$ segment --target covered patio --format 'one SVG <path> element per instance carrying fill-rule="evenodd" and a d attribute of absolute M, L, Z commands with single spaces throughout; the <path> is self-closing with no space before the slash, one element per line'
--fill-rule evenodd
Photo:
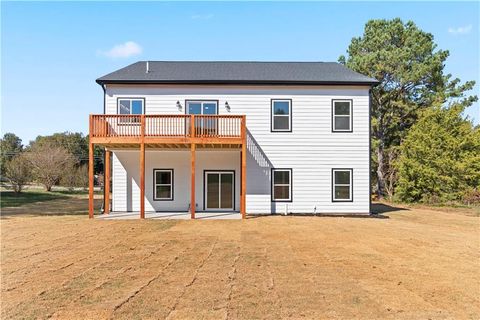
<path fill-rule="evenodd" d="M 103 219 L 117 219 L 151 218 L 160 219 L 164 218 L 185 219 L 210 219 L 217 217 L 238 216 L 245 219 L 246 213 L 246 156 L 247 152 L 246 115 L 108 115 L 90 115 L 89 139 L 89 217 L 94 218 L 94 208 L 93 204 L 94 192 L 94 145 L 105 147 L 105 181 L 111 181 L 111 165 L 110 161 L 112 149 L 139 150 L 139 212 L 111 213 L 110 198 L 110 183 L 105 183 L 104 212 Z M 195 189 L 196 153 L 197 149 L 240 149 L 240 155 L 240 207 L 240 214 L 232 211 L 220 216 L 218 212 L 208 214 L 196 213 L 196 205 L 190 206 L 189 212 L 170 213 L 166 212 L 145 212 L 145 153 L 146 149 L 166 150 L 173 149 L 180 150 L 185 149 L 190 151 L 190 204 L 196 204 Z"/>

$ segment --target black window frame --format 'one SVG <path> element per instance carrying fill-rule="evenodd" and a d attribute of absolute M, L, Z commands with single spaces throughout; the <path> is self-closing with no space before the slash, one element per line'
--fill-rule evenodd
<path fill-rule="evenodd" d="M 274 202 L 293 202 L 293 169 L 291 168 L 271 168 L 271 201 Z M 274 194 L 274 185 L 275 187 L 274 180 L 274 172 L 277 171 L 288 171 L 290 176 L 289 182 L 289 195 L 290 195 L 289 199 L 275 199 Z"/>
<path fill-rule="evenodd" d="M 331 184 L 332 202 L 353 202 L 354 197 L 353 190 L 353 168 L 332 168 L 332 176 L 331 174 L 332 179 Z M 350 182 L 349 186 L 350 194 L 350 198 L 348 199 L 335 199 L 335 189 L 336 185 L 335 180 L 335 172 L 337 172 L 338 171 L 348 171 L 350 174 Z"/>
<path fill-rule="evenodd" d="M 270 110 L 270 132 L 272 132 L 287 133 L 292 132 L 292 128 L 293 110 L 293 103 L 292 99 L 278 98 L 272 98 L 270 102 L 271 103 Z M 274 117 L 275 117 L 273 109 L 274 109 L 274 102 L 276 101 L 288 101 L 289 103 L 289 128 L 288 130 L 278 129 L 274 129 Z"/>
<path fill-rule="evenodd" d="M 174 201 L 174 169 L 166 168 L 154 168 L 153 171 L 153 200 L 156 201 Z M 157 184 L 156 181 L 156 173 L 157 171 L 166 172 L 170 172 L 171 176 L 171 184 L 170 182 L 171 188 L 171 197 L 169 198 L 160 198 L 156 197 L 156 186 L 159 185 L 165 185 L 163 184 Z"/>
<path fill-rule="evenodd" d="M 216 111 L 215 115 L 219 115 L 219 100 L 217 99 L 185 99 L 184 102 L 185 109 L 184 111 L 185 115 L 191 115 L 189 112 L 189 103 L 193 103 L 197 102 L 202 104 L 203 107 L 203 103 L 210 103 L 208 102 L 214 103 L 212 102 L 216 103 Z M 202 112 L 200 115 L 204 115 Z"/>
<path fill-rule="evenodd" d="M 142 113 L 140 114 L 145 114 L 145 102 L 146 102 L 144 97 L 117 97 L 117 115 L 125 115 L 127 114 L 122 114 L 118 111 L 120 111 L 120 101 L 123 100 L 131 100 L 129 101 L 136 100 L 141 100 L 142 102 Z M 135 114 L 131 114 L 130 112 L 130 115 L 137 115 Z"/>
<path fill-rule="evenodd" d="M 207 173 L 232 173 L 233 175 L 233 211 L 235 211 L 236 207 L 236 170 L 222 169 L 218 170 L 210 169 L 204 169 L 203 172 L 203 211 L 208 210 L 206 209 L 207 193 Z M 223 209 L 219 208 L 219 210 L 231 210 L 229 209 Z"/>
<path fill-rule="evenodd" d="M 353 131 L 353 99 L 332 99 L 331 106 L 331 110 L 332 114 L 331 115 L 331 120 L 332 132 L 337 133 L 352 133 Z M 335 113 L 335 102 L 349 102 L 350 104 L 350 109 L 349 120 L 350 118 L 349 125 L 349 130 L 336 129 L 335 126 L 335 117 L 337 116 Z M 345 115 L 341 115 L 339 116 L 343 116 Z"/>
<path fill-rule="evenodd" d="M 139 117 L 132 117 L 131 120 L 127 121 L 123 121 L 122 119 L 118 119 L 117 124 L 122 126 L 126 126 L 130 125 L 134 126 L 138 126 L 141 124 L 141 120 L 140 116 L 141 115 L 145 114 L 146 106 L 146 99 L 141 97 L 117 97 L 117 111 L 116 109 L 117 115 L 123 116 L 121 115 L 127 116 L 127 114 L 122 114 L 118 111 L 120 111 L 120 101 L 123 100 L 131 100 L 129 101 L 136 100 L 141 100 L 142 102 L 142 113 L 139 115 L 135 114 L 130 114 L 128 115 L 133 116 L 137 115 Z"/>

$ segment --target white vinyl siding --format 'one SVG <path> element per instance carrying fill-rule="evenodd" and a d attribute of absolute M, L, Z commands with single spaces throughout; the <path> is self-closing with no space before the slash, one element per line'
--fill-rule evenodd
<path fill-rule="evenodd" d="M 247 127 L 247 213 L 282 213 L 286 211 L 294 213 L 369 213 L 369 86 L 236 86 L 108 85 L 106 95 L 106 113 L 116 114 L 117 97 L 145 97 L 145 114 L 187 114 L 185 100 L 199 100 L 218 101 L 218 114 L 223 115 L 235 114 L 246 115 Z M 180 175 L 190 176 L 190 156 L 188 151 L 149 150 L 146 157 L 147 173 L 154 168 L 174 168 L 175 182 L 180 180 Z M 138 200 L 134 176 L 138 176 L 138 164 L 128 165 L 128 175 L 116 163 L 118 170 L 114 174 L 114 206 L 126 208 L 126 198 L 135 204 Z M 271 99 L 292 99 L 292 132 L 285 134 L 271 132 Z M 292 202 L 271 202 L 271 168 L 292 168 Z M 351 168 L 355 174 L 352 187 L 353 202 L 332 202 L 332 172 L 333 168 Z M 353 133 L 341 134 L 332 131 L 332 100 L 351 100 L 353 108 L 351 109 Z M 240 184 L 239 150 L 232 150 L 227 158 L 222 158 L 220 151 L 211 151 L 212 159 L 203 157 L 198 150 L 197 166 L 201 160 L 213 170 L 225 169 L 236 170 L 235 184 Z M 189 177 L 183 185 L 175 184 L 175 201 L 155 203 L 155 210 L 187 209 L 189 201 Z M 203 203 L 202 167 L 197 167 L 196 198 L 199 205 Z M 130 153 L 133 162 L 138 162 L 138 151 L 124 151 Z M 146 174 L 146 188 L 152 188 L 151 174 Z M 126 183 L 130 187 L 131 193 L 126 196 Z M 177 100 L 183 106 L 178 109 Z M 215 167 L 215 163 L 219 164 L 222 168 Z M 146 207 L 152 209 L 148 201 Z M 230 108 L 224 107 L 227 101 Z M 239 196 L 234 198 L 238 202 Z"/>

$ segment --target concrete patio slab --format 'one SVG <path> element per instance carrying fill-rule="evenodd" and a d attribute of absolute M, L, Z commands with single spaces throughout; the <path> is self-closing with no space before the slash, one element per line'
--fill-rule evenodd
<path fill-rule="evenodd" d="M 241 214 L 238 212 L 228 212 L 195 212 L 195 219 L 213 219 L 224 220 L 241 219 Z M 185 220 L 190 219 L 190 212 L 145 212 L 145 219 L 174 219 Z M 139 219 L 140 217 L 140 212 L 112 212 L 108 214 L 96 215 L 95 218 L 103 220 L 116 220 Z"/>

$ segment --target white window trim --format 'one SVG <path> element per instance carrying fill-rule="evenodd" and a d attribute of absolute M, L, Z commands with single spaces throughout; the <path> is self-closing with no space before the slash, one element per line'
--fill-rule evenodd
<path fill-rule="evenodd" d="M 154 200 L 157 201 L 173 200 L 173 189 L 174 183 L 173 185 L 174 176 L 173 169 L 154 169 L 153 172 L 154 178 L 153 176 L 154 181 L 153 186 L 154 184 Z M 158 172 L 169 172 L 170 174 L 170 183 L 167 184 L 157 183 L 156 178 L 156 173 Z M 170 188 L 170 197 L 166 198 L 161 198 L 157 196 L 157 186 L 169 186 Z"/>
<path fill-rule="evenodd" d="M 292 130 L 291 126 L 292 122 L 292 100 L 290 99 L 272 99 L 271 102 L 271 131 L 274 132 L 291 132 Z M 289 110 L 289 111 L 288 115 L 275 115 L 274 112 L 274 103 L 276 102 L 288 102 Z M 275 117 L 288 117 L 288 129 L 275 129 L 274 126 L 274 121 Z"/>
<path fill-rule="evenodd" d="M 335 132 L 353 132 L 353 101 L 350 99 L 333 99 L 332 102 L 332 131 Z M 335 103 L 338 102 L 348 102 L 349 104 L 349 115 L 336 115 L 335 112 Z M 336 129 L 335 126 L 335 119 L 338 117 L 349 118 L 349 129 Z"/>
<path fill-rule="evenodd" d="M 272 202 L 291 202 L 292 200 L 292 169 L 283 169 L 280 168 L 276 169 L 272 169 L 271 175 L 271 184 L 272 182 L 271 189 L 271 198 Z M 289 193 L 289 197 L 287 198 L 277 199 L 275 198 L 275 194 L 274 192 L 275 186 L 288 186 Z M 288 184 L 280 183 L 275 183 L 274 176 L 275 176 L 275 172 L 280 172 L 283 171 L 289 172 L 289 182 Z"/>
<path fill-rule="evenodd" d="M 124 98 L 118 97 L 117 102 L 117 114 L 120 115 L 129 115 L 127 114 L 121 114 L 120 111 L 120 101 L 126 101 L 124 100 L 130 101 L 130 105 L 132 106 L 132 101 L 141 101 L 142 105 L 142 113 L 140 114 L 144 114 L 145 112 L 145 99 L 143 98 Z M 131 106 L 130 109 L 130 115 L 132 115 L 132 108 Z M 137 115 L 138 114 L 133 114 L 133 115 Z"/>
<path fill-rule="evenodd" d="M 353 201 L 353 169 L 333 169 L 332 172 L 332 200 L 335 202 L 349 202 Z M 350 176 L 350 183 L 348 184 L 337 184 L 335 181 L 335 173 L 337 172 L 349 172 Z M 335 190 L 337 186 L 348 186 L 349 188 L 349 198 L 347 199 L 337 199 L 335 196 Z"/>

